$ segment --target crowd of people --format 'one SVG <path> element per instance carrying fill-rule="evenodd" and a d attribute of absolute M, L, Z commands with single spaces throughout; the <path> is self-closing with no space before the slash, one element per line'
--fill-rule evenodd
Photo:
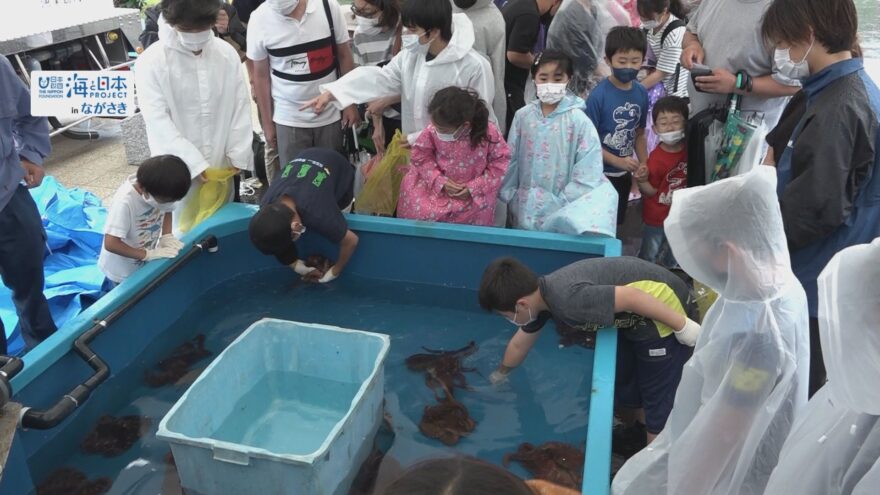
<path fill-rule="evenodd" d="M 238 175 L 255 170 L 252 98 L 257 103 L 268 178 L 260 209 L 248 226 L 253 245 L 313 283 L 332 283 L 355 254 L 359 240 L 342 214 L 358 207 L 353 185 L 357 171 L 343 151 L 344 135 L 366 123 L 379 156 L 392 147 L 408 155 L 393 214 L 401 218 L 581 235 L 616 236 L 633 198 L 641 196 L 643 228 L 640 256 L 585 260 L 540 277 L 514 258 L 497 259 L 484 272 L 478 303 L 518 327 L 491 382 L 509 380 L 549 320 L 586 332 L 613 325 L 619 330 L 615 400 L 622 423 L 614 438 L 636 438 L 641 445 L 614 479 L 613 493 L 787 493 L 870 493 L 880 484 L 877 376 L 880 294 L 875 286 L 880 225 L 880 91 L 863 69 L 854 0 L 353 0 L 353 32 L 337 0 L 268 0 L 262 1 L 165 0 L 148 11 L 143 51 L 134 70 L 152 157 L 118 191 L 109 212 L 99 264 L 111 286 L 122 282 L 146 261 L 175 257 L 184 245 L 177 238 L 236 198 Z M 23 333 L 30 348 L 55 330 L 42 293 L 40 216 L 25 188 L 39 185 L 49 145 L 43 122 L 30 116 L 27 92 L 8 63 L 0 59 L 0 209 L 0 274 L 13 291 Z M 754 144 L 764 164 L 746 163 L 721 181 L 703 167 L 707 123 L 720 111 L 758 124 Z M 308 231 L 340 245 L 339 259 L 328 269 L 309 267 L 300 259 L 295 242 Z M 699 324 L 689 280 L 707 285 L 719 298 Z"/>

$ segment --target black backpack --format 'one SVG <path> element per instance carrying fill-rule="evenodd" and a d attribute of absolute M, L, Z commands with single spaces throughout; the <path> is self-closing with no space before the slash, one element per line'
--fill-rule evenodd
<path fill-rule="evenodd" d="M 671 32 L 681 27 L 686 27 L 687 23 L 687 18 L 683 19 L 677 19 L 667 25 L 661 36 L 660 44 L 661 49 Z M 674 79 L 674 84 L 673 93 L 678 92 L 681 68 L 681 64 L 678 63 L 673 75 Z"/>

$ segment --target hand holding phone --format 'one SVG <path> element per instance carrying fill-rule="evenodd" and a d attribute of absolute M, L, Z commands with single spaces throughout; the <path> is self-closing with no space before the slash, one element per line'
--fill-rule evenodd
<path fill-rule="evenodd" d="M 713 72 L 711 68 L 707 66 L 700 64 L 695 63 L 692 68 L 690 72 L 690 76 L 695 88 L 699 91 L 702 92 L 697 84 L 697 77 L 709 76 L 713 74 Z"/>

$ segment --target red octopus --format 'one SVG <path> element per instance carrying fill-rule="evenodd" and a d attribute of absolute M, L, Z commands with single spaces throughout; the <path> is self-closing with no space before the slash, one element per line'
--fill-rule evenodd
<path fill-rule="evenodd" d="M 461 437 L 469 435 L 476 428 L 476 422 L 470 417 L 469 412 L 465 406 L 456 400 L 447 386 L 441 382 L 442 387 L 446 393 L 445 397 L 437 397 L 438 403 L 432 406 L 426 406 L 419 427 L 420 431 L 427 437 L 436 439 L 449 446 L 457 444 Z"/>
<path fill-rule="evenodd" d="M 145 370 L 144 375 L 144 381 L 149 387 L 156 388 L 177 382 L 191 371 L 191 367 L 195 362 L 199 361 L 212 354 L 211 352 L 204 347 L 205 337 L 203 334 L 199 334 L 191 341 L 186 342 L 172 351 L 171 355 L 161 360 L 156 367 L 158 371 Z"/>
<path fill-rule="evenodd" d="M 81 444 L 81 449 L 84 453 L 92 455 L 101 455 L 105 457 L 115 457 L 129 450 L 149 428 L 152 422 L 150 418 L 139 416 L 132 416 L 115 417 L 107 415 L 101 417 L 95 427 Z"/>
<path fill-rule="evenodd" d="M 471 372 L 475 369 L 463 367 L 461 363 L 462 359 L 475 353 L 478 348 L 475 342 L 471 341 L 466 347 L 451 351 L 442 351 L 422 348 L 427 352 L 413 355 L 407 358 L 405 362 L 408 368 L 413 371 L 426 371 L 426 385 L 435 391 L 443 386 L 451 390 L 455 388 L 468 389 L 464 372 Z"/>
<path fill-rule="evenodd" d="M 535 478 L 545 480 L 563 486 L 579 490 L 582 486 L 584 462 L 585 458 L 583 450 L 566 443 L 556 442 L 547 442 L 536 447 L 528 442 L 520 445 L 515 453 L 504 455 L 503 465 L 508 466 L 511 461 L 520 462 Z"/>
<path fill-rule="evenodd" d="M 333 266 L 333 262 L 328 258 L 322 255 L 311 255 L 304 260 L 304 264 L 308 267 L 318 269 L 321 273 L 325 273 Z"/>
<path fill-rule="evenodd" d="M 109 478 L 104 477 L 89 481 L 84 473 L 71 468 L 62 467 L 52 472 L 36 489 L 36 495 L 103 495 L 111 488 L 112 482 Z"/>

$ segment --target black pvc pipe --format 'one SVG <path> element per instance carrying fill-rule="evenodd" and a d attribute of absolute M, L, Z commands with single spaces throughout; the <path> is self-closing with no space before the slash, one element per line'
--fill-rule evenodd
<path fill-rule="evenodd" d="M 176 260 L 171 266 L 111 313 L 77 338 L 73 344 L 73 350 L 96 372 L 84 382 L 62 397 L 52 406 L 46 410 L 24 409 L 21 420 L 21 427 L 28 429 L 49 429 L 59 424 L 87 400 L 93 391 L 110 376 L 110 367 L 88 345 L 111 324 L 118 319 L 196 256 L 203 251 L 215 252 L 218 245 L 217 237 L 211 235 L 198 242 L 184 255 Z"/>
<path fill-rule="evenodd" d="M 12 398 L 12 388 L 9 381 L 20 372 L 23 367 L 23 361 L 16 357 L 0 355 L 0 409 Z M 3 331 L 1 327 L 0 331 Z"/>

